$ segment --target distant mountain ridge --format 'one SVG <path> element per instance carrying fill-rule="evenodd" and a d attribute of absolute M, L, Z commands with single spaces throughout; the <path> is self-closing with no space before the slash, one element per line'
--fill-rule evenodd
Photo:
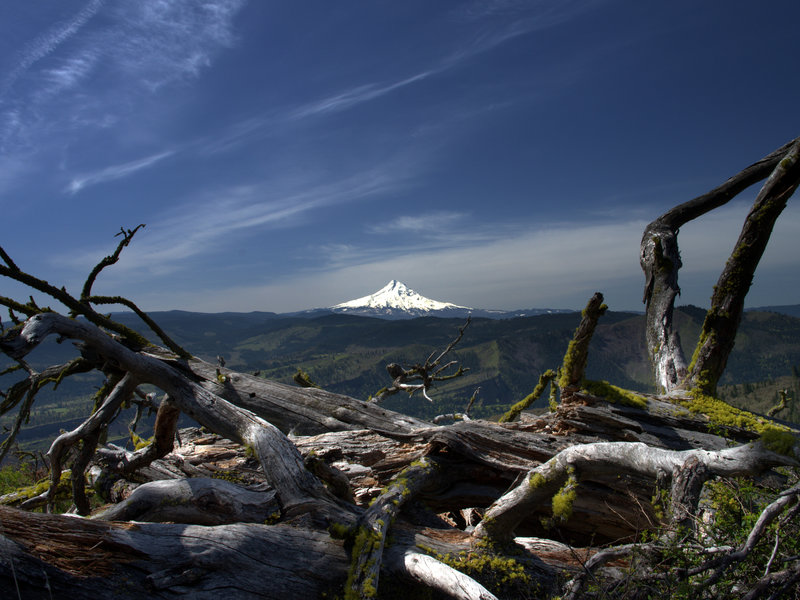
<path fill-rule="evenodd" d="M 800 318 L 800 304 L 793 305 L 785 305 L 765 306 L 749 308 L 745 309 L 748 311 L 759 312 L 772 312 Z"/>
<path fill-rule="evenodd" d="M 530 309 L 511 311 L 477 309 L 448 302 L 437 301 L 423 296 L 394 278 L 382 288 L 372 294 L 326 308 L 308 312 L 330 312 L 390 319 L 409 319 L 427 316 L 447 318 L 465 318 L 469 316 L 499 319 L 555 313 L 570 313 L 575 311 L 563 309 Z"/>

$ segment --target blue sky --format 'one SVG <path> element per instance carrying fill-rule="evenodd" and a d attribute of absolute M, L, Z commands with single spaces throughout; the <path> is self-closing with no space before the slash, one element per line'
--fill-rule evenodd
<path fill-rule="evenodd" d="M 483 308 L 581 307 L 596 289 L 604 292 L 611 309 L 642 309 L 638 245 L 645 224 L 674 205 L 701 194 L 800 133 L 799 5 L 795 0 L 672 2 L 533 0 L 442 1 L 44 0 L 4 3 L 0 11 L 0 197 L 4 224 L 1 243 L 21 267 L 77 293 L 90 267 L 115 247 L 117 230 L 146 223 L 118 264 L 102 274 L 94 291 L 127 296 L 148 310 L 289 311 L 331 305 L 373 292 L 393 278 L 434 299 Z M 730 205 L 681 231 L 683 302 L 705 306 L 756 189 Z M 750 306 L 800 303 L 800 209 L 795 198 L 780 220 L 748 300 Z M 20 288 L 3 281 L 3 295 L 22 296 Z"/>

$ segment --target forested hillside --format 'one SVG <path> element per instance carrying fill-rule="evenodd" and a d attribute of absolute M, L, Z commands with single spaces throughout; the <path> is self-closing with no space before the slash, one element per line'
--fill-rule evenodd
<path fill-rule="evenodd" d="M 390 363 L 414 364 L 448 345 L 464 322 L 458 319 L 420 318 L 404 321 L 392 321 L 358 316 L 329 314 L 313 318 L 280 316 L 273 313 L 230 313 L 208 314 L 174 311 L 152 314 L 158 323 L 177 341 L 194 354 L 214 363 L 220 355 L 228 367 L 290 384 L 298 368 L 309 374 L 314 382 L 328 390 L 364 400 L 390 382 L 385 367 Z M 422 418 L 463 410 L 476 388 L 480 388 L 472 414 L 481 417 L 497 416 L 532 390 L 542 372 L 558 366 L 580 316 L 578 312 L 499 320 L 473 319 L 452 355 L 468 371 L 466 375 L 431 390 L 434 405 L 417 396 L 398 394 L 384 400 L 385 407 Z M 800 319 L 775 312 L 746 312 L 719 395 L 736 406 L 762 412 L 775 404 L 778 389 L 793 388 L 800 363 Z M 652 377 L 645 353 L 644 318 L 639 314 L 610 311 L 601 320 L 593 341 L 587 376 L 641 391 L 653 391 Z M 56 390 L 43 393 L 27 428 L 20 434 L 20 442 L 47 441 L 60 429 L 76 426 L 101 380 L 89 375 L 62 383 Z M 686 306 L 677 310 L 676 323 L 687 348 L 696 339 L 705 313 L 701 308 Z M 68 355 L 71 348 L 52 343 L 38 350 L 33 362 L 50 365 Z M 121 322 L 143 329 L 132 314 L 116 314 Z M 127 421 L 118 423 L 111 436 L 127 436 Z M 793 407 L 783 416 L 797 419 Z M 547 406 L 546 394 L 536 406 Z"/>
<path fill-rule="evenodd" d="M 433 351 L 444 349 L 465 322 L 458 319 L 421 318 L 404 321 L 392 321 L 347 315 L 326 315 L 314 318 L 281 317 L 267 313 L 206 315 L 174 312 L 153 314 L 164 329 L 190 351 L 210 361 L 221 355 L 227 366 L 289 384 L 299 368 L 323 388 L 365 400 L 390 382 L 385 367 L 391 362 L 409 365 L 424 361 Z M 577 312 L 500 320 L 474 319 L 451 355 L 470 372 L 432 390 L 433 405 L 415 396 L 395 395 L 385 401 L 387 407 L 423 418 L 462 410 L 476 388 L 480 387 L 474 414 L 487 418 L 500 413 L 530 392 L 543 372 L 558 366 L 581 315 Z M 746 312 L 722 384 L 756 384 L 791 375 L 800 364 L 800 319 L 772 312 Z M 654 391 L 653 380 L 645 348 L 644 317 L 640 314 L 610 311 L 601 319 L 592 342 L 587 378 L 609 381 L 638 391 Z M 677 310 L 675 321 L 688 355 L 700 331 L 705 311 L 688 305 Z M 547 405 L 544 397 L 538 405 Z"/>

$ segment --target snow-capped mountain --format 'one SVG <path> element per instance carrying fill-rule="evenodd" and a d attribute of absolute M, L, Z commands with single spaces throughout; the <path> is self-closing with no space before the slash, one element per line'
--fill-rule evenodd
<path fill-rule="evenodd" d="M 313 309 L 295 313 L 286 313 L 286 316 L 300 316 L 311 317 L 330 312 L 374 317 L 393 320 L 430 316 L 448 318 L 464 318 L 470 315 L 474 318 L 504 319 L 532 316 L 551 313 L 564 313 L 575 312 L 570 309 L 524 309 L 511 311 L 473 308 L 429 299 L 409 288 L 400 281 L 392 280 L 383 288 L 372 294 L 326 308 Z"/>
<path fill-rule="evenodd" d="M 354 314 L 387 318 L 410 318 L 423 316 L 458 317 L 472 313 L 473 309 L 451 303 L 438 301 L 427 298 L 409 288 L 400 281 L 392 280 L 385 286 L 373 294 L 359 298 L 330 307 L 329 310 L 340 313 Z"/>

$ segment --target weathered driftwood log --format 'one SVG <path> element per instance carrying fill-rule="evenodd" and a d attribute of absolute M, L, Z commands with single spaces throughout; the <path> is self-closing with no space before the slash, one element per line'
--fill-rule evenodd
<path fill-rule="evenodd" d="M 67 598 L 96 600 L 102 598 L 135 599 L 146 595 L 151 598 L 174 598 L 179 595 L 205 599 L 282 597 L 319 598 L 328 593 L 331 597 L 339 590 L 349 562 L 342 543 L 331 539 L 327 533 L 286 526 L 245 523 L 213 527 L 177 524 L 109 523 L 55 515 L 34 514 L 0 507 L 0 587 L 8 598 Z"/>
<path fill-rule="evenodd" d="M 165 362 L 194 380 L 210 392 L 262 417 L 286 433 L 301 435 L 311 435 L 333 431 L 364 429 L 409 432 L 429 424 L 425 421 L 391 411 L 376 405 L 321 389 L 296 387 L 233 371 L 215 366 L 195 358 L 187 361 L 182 361 L 165 358 Z"/>
<path fill-rule="evenodd" d="M 759 444 L 750 444 L 717 451 L 696 450 L 676 451 L 665 450 L 634 442 L 599 442 L 594 444 L 583 444 L 566 448 L 547 462 L 530 471 L 516 487 L 500 498 L 489 508 L 474 533 L 475 537 L 506 543 L 513 539 L 513 532 L 520 522 L 530 514 L 532 508 L 552 500 L 554 516 L 565 520 L 571 517 L 573 504 L 578 494 L 578 482 L 581 478 L 601 481 L 614 479 L 622 472 L 651 479 L 653 489 L 659 477 L 678 471 L 690 458 L 702 463 L 709 474 L 724 476 L 756 475 L 776 466 L 800 466 L 796 459 L 769 451 Z"/>
<path fill-rule="evenodd" d="M 132 521 L 184 523 L 204 525 L 219 525 L 231 523 L 264 523 L 280 517 L 280 507 L 275 498 L 275 490 L 253 491 L 222 479 L 204 478 L 191 478 L 177 480 L 162 480 L 146 483 L 136 488 L 126 499 L 95 514 L 92 519 L 108 521 Z"/>
<path fill-rule="evenodd" d="M 448 427 L 428 427 L 411 434 L 398 434 L 396 440 L 368 431 L 336 432 L 315 436 L 293 438 L 302 454 L 315 453 L 348 477 L 356 496 L 364 506 L 383 489 L 393 490 L 374 503 L 367 521 L 383 534 L 383 526 L 377 523 L 386 507 L 391 506 L 385 526 L 396 516 L 392 535 L 397 538 L 381 565 L 380 580 L 398 576 L 415 583 L 426 581 L 424 571 L 443 582 L 462 552 L 472 556 L 475 537 L 441 522 L 431 529 L 432 520 L 419 521 L 403 496 L 396 473 L 416 460 L 449 461 L 445 477 L 432 486 L 420 487 L 414 497 L 435 511 L 455 512 L 462 507 L 486 508 L 503 496 L 516 479 L 539 469 L 555 456 L 566 457 L 581 451 L 574 443 L 603 439 L 612 428 L 624 435 L 649 439 L 655 427 L 687 427 L 683 434 L 666 439 L 671 445 L 691 452 L 670 452 L 665 471 L 704 450 L 690 450 L 709 442 L 717 451 L 725 446 L 724 439 L 707 431 L 713 427 L 705 417 L 682 410 L 667 418 L 663 400 L 648 399 L 654 410 L 609 404 L 589 395 L 575 393 L 565 398 L 557 412 L 539 416 L 524 415 L 518 423 L 500 425 L 477 420 Z M 640 503 L 650 502 L 653 471 L 636 478 L 617 476 L 628 463 L 614 465 L 617 446 L 639 449 L 639 444 L 606 445 L 606 469 L 594 470 L 594 466 L 576 470 L 577 496 L 573 504 L 571 517 L 564 523 L 553 521 L 552 499 L 563 487 L 563 482 L 522 516 L 517 528 L 521 534 L 536 530 L 543 536 L 589 541 L 584 535 L 593 530 L 596 539 L 616 539 L 634 535 L 637 528 L 655 525 L 642 517 Z M 191 552 L 208 552 L 200 541 L 183 548 L 181 563 L 164 573 L 163 555 L 155 553 L 144 557 L 134 554 L 141 563 L 109 556 L 118 563 L 111 570 L 118 573 L 136 569 L 124 575 L 156 591 L 155 595 L 192 590 L 203 596 L 206 587 L 234 577 L 230 573 L 243 567 L 222 561 L 213 574 L 187 566 Z M 180 465 L 225 477 L 227 464 L 237 473 L 250 451 L 210 435 L 217 443 L 201 443 L 202 437 L 181 434 L 186 443 L 149 467 L 161 472 L 180 472 Z M 342 589 L 348 572 L 374 573 L 378 560 L 370 568 L 351 571 L 353 563 L 342 546 L 325 531 L 325 522 L 302 520 L 296 523 L 301 538 L 288 540 L 288 544 L 312 541 L 320 557 L 338 556 L 314 582 L 315 588 L 303 588 L 302 593 L 316 594 L 330 584 Z M 558 570 L 578 567 L 566 549 L 550 550 L 546 543 L 528 541 L 526 551 L 514 557 L 545 589 L 555 584 Z M 97 597 L 92 577 L 48 570 L 48 577 L 77 597 Z M 152 535 L 193 535 L 195 540 L 221 540 L 242 535 L 236 524 L 230 533 L 223 528 L 196 528 L 147 530 Z M 2 535 L 24 545 L 15 549 L 15 566 L 29 565 L 36 555 L 63 569 L 49 554 L 37 554 L 35 543 L 6 526 Z M 101 540 L 90 536 L 83 549 L 73 548 L 74 559 L 89 561 L 90 549 Z M 258 597 L 243 581 L 230 588 L 241 598 Z M 259 524 L 257 534 L 276 544 L 271 528 Z M 65 533 L 73 523 L 83 523 L 75 518 L 58 523 Z M 11 584 L 13 578 L 7 561 L 2 577 Z M 543 517 L 553 522 L 554 528 L 546 531 L 539 520 Z M 162 461 L 173 461 L 173 469 L 155 469 Z M 28 528 L 38 527 L 40 517 L 33 516 Z M 477 592 L 453 597 L 481 597 L 482 587 Z M 627 452 L 630 461 L 639 462 L 640 454 Z M 30 516 L 15 514 L 16 522 L 21 524 Z M 107 544 L 119 549 L 115 533 Z M 269 578 L 272 566 L 258 566 Z M 485 521 L 476 528 L 476 536 L 486 529 Z M 81 538 L 83 524 L 72 533 Z M 147 516 L 146 511 L 137 513 L 139 520 Z M 354 521 L 342 523 L 347 531 Z M 413 521 L 403 523 L 402 514 Z M 193 454 L 180 454 L 190 447 Z M 53 544 L 61 545 L 60 538 L 54 538 Z M 454 557 L 442 563 L 443 555 Z M 205 509 L 213 512 L 214 506 L 205 505 Z M 437 478 L 432 477 L 426 481 L 433 484 Z M 6 513 L 0 513 L 5 526 Z M 735 450 L 747 455 L 750 450 Z M 770 454 L 767 464 L 775 460 Z"/>

